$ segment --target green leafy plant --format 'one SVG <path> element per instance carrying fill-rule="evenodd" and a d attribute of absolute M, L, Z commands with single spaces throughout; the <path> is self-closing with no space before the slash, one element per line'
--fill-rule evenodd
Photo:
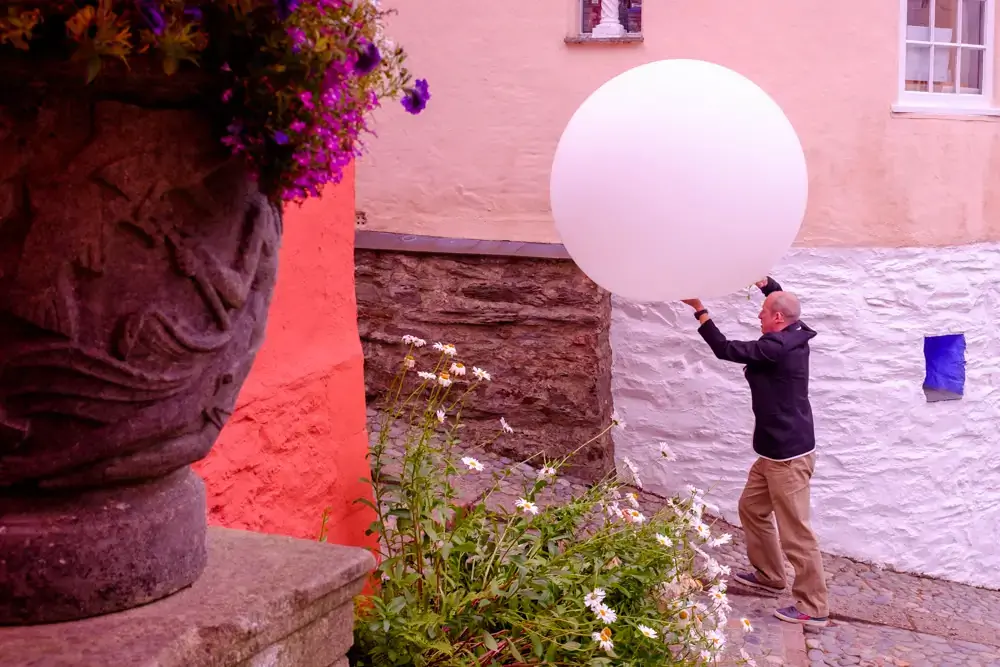
<path fill-rule="evenodd" d="M 490 470 L 476 458 L 462 455 L 459 439 L 463 406 L 492 375 L 479 367 L 466 368 L 453 345 L 436 343 L 430 353 L 421 338 L 406 335 L 407 352 L 381 406 L 379 431 L 370 453 L 373 499 L 361 499 L 377 514 L 369 532 L 379 534 L 378 565 L 372 581 L 372 593 L 357 599 L 354 664 L 365 667 L 478 665 L 687 665 L 715 663 L 725 644 L 729 609 L 723 578 L 729 571 L 709 554 L 710 548 L 729 541 L 729 535 L 715 537 L 703 519 L 706 503 L 700 490 L 669 501 L 663 510 L 646 517 L 636 494 L 628 491 L 623 482 L 639 483 L 636 467 L 626 460 L 623 478 L 610 477 L 561 503 L 544 503 L 545 490 L 553 484 L 570 455 L 552 461 L 538 455 L 527 460 L 538 467 L 510 508 L 496 498 L 502 482 L 512 477 L 514 469 Z M 461 498 L 463 476 L 481 476 L 483 491 L 471 498 Z M 501 418 L 497 437 L 511 437 L 515 430 Z M 660 450 L 665 462 L 672 456 L 665 446 Z"/>

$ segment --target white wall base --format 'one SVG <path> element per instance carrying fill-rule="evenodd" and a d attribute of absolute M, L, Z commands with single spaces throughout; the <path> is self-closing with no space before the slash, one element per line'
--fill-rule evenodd
<path fill-rule="evenodd" d="M 804 321 L 820 333 L 812 342 L 811 394 L 816 423 L 819 458 L 813 485 L 813 521 L 825 551 L 974 585 L 1000 589 L 1000 371 L 1000 244 L 984 244 L 949 248 L 873 249 L 793 249 L 772 273 L 784 288 L 801 296 Z M 612 329 L 614 401 L 628 427 L 615 433 L 616 456 L 627 456 L 639 465 L 647 490 L 672 494 L 688 483 L 708 489 L 727 520 L 738 522 L 736 504 L 752 460 L 750 399 L 741 366 L 716 360 L 698 334 L 690 308 L 679 304 L 641 305 L 615 298 Z M 965 395 L 963 400 L 928 403 L 921 388 L 924 377 L 923 336 L 964 332 L 967 342 Z M 732 338 L 751 339 L 760 335 L 756 318 L 762 298 L 755 288 L 749 302 L 745 294 L 706 303 L 723 332 Z M 661 464 L 657 442 L 669 443 L 679 460 Z"/>

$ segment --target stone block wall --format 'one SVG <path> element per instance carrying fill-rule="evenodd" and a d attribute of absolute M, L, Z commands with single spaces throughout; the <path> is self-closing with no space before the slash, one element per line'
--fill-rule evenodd
<path fill-rule="evenodd" d="M 463 413 L 464 441 L 485 443 L 497 436 L 502 415 L 517 432 L 497 438 L 488 449 L 511 458 L 524 458 L 542 449 L 551 458 L 570 452 L 600 432 L 611 420 L 611 402 L 610 295 L 591 282 L 571 261 L 562 258 L 417 252 L 373 248 L 359 238 L 355 256 L 359 330 L 364 351 L 366 390 L 370 401 L 381 396 L 397 369 L 405 348 L 398 341 L 407 332 L 427 340 L 454 343 L 463 362 L 489 370 L 494 380 L 476 393 Z M 568 472 L 592 481 L 614 468 L 611 438 L 606 434 L 577 453 Z"/>

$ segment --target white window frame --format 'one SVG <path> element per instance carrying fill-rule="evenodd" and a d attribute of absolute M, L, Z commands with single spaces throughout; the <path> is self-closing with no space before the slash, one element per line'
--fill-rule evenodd
<path fill-rule="evenodd" d="M 591 4 L 591 0 L 572 0 L 574 8 L 573 15 L 573 26 L 572 33 L 581 37 L 589 38 L 592 35 L 583 31 L 583 18 L 587 10 L 585 5 Z M 628 25 L 623 25 L 626 38 L 637 38 L 642 36 L 642 31 L 636 32 L 628 32 Z M 650 0 L 643 0 L 643 5 L 642 10 L 646 9 L 644 4 Z M 599 4 L 601 0 L 597 0 L 595 4 Z"/>
<path fill-rule="evenodd" d="M 906 75 L 908 12 L 908 0 L 900 0 L 899 41 L 899 64 L 897 101 L 893 106 L 893 111 L 906 112 L 949 114 L 1000 115 L 1000 110 L 995 107 L 993 99 L 993 86 L 995 51 L 994 19 L 996 0 L 985 0 L 983 64 L 982 93 L 942 93 L 906 90 Z M 956 30 L 961 34 L 963 16 L 961 11 L 963 0 L 956 0 Z M 935 0 L 930 0 L 932 16 Z"/>

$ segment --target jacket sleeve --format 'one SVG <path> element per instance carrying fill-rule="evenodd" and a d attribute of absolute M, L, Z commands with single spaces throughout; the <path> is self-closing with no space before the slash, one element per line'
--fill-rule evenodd
<path fill-rule="evenodd" d="M 769 295 L 774 292 L 783 291 L 781 285 L 775 280 L 769 276 L 767 278 L 767 283 L 761 290 L 765 297 Z"/>
<path fill-rule="evenodd" d="M 784 349 L 780 339 L 766 335 L 755 341 L 729 341 L 710 318 L 698 328 L 698 332 L 708 344 L 717 358 L 726 361 L 745 364 L 775 362 L 782 356 Z"/>

